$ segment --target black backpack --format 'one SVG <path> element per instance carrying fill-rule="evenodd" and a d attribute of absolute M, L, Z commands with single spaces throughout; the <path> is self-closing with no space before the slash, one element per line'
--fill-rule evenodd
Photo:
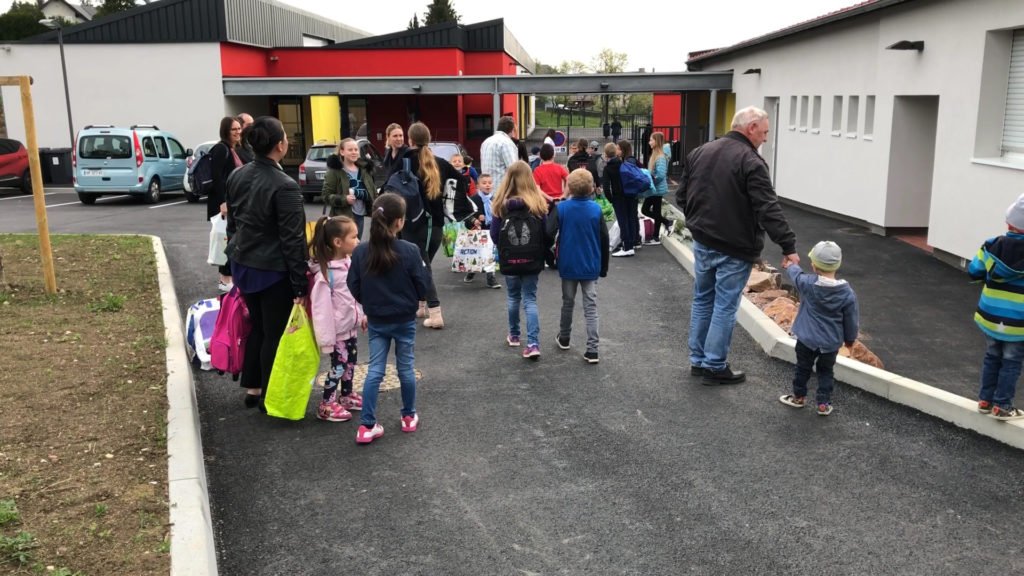
<path fill-rule="evenodd" d="M 545 263 L 545 246 L 543 224 L 542 220 L 524 208 L 508 213 L 503 222 L 498 238 L 498 253 L 500 269 L 503 275 L 518 276 L 537 274 L 543 270 Z"/>
<path fill-rule="evenodd" d="M 196 197 L 207 196 L 212 186 L 212 158 L 209 150 L 199 158 L 192 166 L 189 171 L 189 182 L 192 192 Z"/>
<path fill-rule="evenodd" d="M 431 214 L 426 211 L 420 189 L 420 182 L 418 178 L 410 169 L 410 161 L 407 157 L 402 159 L 403 165 L 402 169 L 392 174 L 382 188 L 381 192 L 389 192 L 396 193 L 404 199 L 406 204 L 406 218 L 407 224 L 418 224 L 425 217 L 427 225 L 431 225 Z"/>

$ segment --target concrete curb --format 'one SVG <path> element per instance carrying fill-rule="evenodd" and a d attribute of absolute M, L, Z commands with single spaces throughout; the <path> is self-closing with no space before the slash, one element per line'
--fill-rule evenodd
<path fill-rule="evenodd" d="M 172 277 L 161 240 L 151 235 L 155 254 L 165 330 L 167 373 L 168 420 L 167 425 L 168 486 L 171 534 L 170 538 L 171 576 L 216 576 L 218 572 L 198 412 L 191 369 L 185 350 L 185 339 L 178 302 Z"/>
<path fill-rule="evenodd" d="M 834 375 L 837 380 L 900 404 L 908 406 L 956 425 L 976 432 L 1019 449 L 1024 449 L 1024 421 L 1001 422 L 977 412 L 976 401 L 843 357 L 838 357 Z M 737 316 L 737 321 L 769 356 L 795 364 L 795 340 L 779 327 L 765 314 L 747 299 L 743 297 Z M 662 244 L 692 276 L 694 272 L 694 257 L 691 248 L 675 236 L 662 237 Z"/>

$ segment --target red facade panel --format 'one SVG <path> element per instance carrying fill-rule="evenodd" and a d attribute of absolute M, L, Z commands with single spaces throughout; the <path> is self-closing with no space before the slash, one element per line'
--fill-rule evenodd
<path fill-rule="evenodd" d="M 655 127 L 678 126 L 682 126 L 681 115 L 681 94 L 654 94 L 653 99 L 653 124 Z"/>

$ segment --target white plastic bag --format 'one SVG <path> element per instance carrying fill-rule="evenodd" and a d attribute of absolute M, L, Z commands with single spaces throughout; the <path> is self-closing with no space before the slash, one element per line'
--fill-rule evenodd
<path fill-rule="evenodd" d="M 227 257 L 225 251 L 227 247 L 227 227 L 226 220 L 219 213 L 210 218 L 211 226 L 209 245 L 209 251 L 207 260 L 209 264 L 221 266 L 227 264 Z"/>
<path fill-rule="evenodd" d="M 615 221 L 609 229 L 609 248 L 613 249 L 618 246 L 621 242 L 621 232 L 617 221 Z"/>

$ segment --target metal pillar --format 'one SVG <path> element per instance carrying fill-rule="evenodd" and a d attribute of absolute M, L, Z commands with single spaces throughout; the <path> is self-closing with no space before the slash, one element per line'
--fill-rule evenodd
<path fill-rule="evenodd" d="M 709 121 L 708 142 L 715 140 L 717 107 L 717 98 L 718 90 L 714 89 L 710 91 L 709 114 Z"/>
<path fill-rule="evenodd" d="M 492 93 L 493 97 L 493 114 L 492 125 L 494 130 L 497 130 L 498 124 L 501 114 L 501 96 L 498 90 L 498 85 L 497 78 L 494 79 L 494 88 Z"/>

